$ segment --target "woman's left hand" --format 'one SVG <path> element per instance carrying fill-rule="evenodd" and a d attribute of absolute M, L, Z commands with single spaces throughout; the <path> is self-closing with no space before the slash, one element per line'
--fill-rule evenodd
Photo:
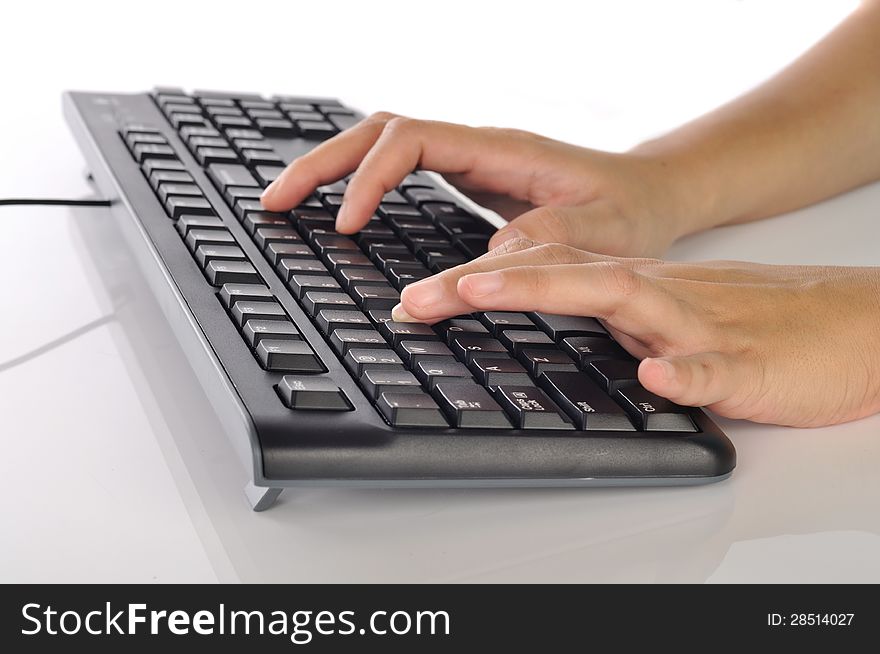
<path fill-rule="evenodd" d="M 608 257 L 557 244 L 538 245 L 529 240 L 513 239 L 480 258 L 407 287 L 393 313 L 396 320 L 433 322 L 472 311 L 533 311 L 598 317 L 622 346 L 640 359 L 639 380 L 646 389 L 683 405 L 706 406 L 723 416 L 793 426 L 820 426 L 852 420 L 880 411 L 880 268 L 781 266 L 721 261 L 690 263 Z"/>

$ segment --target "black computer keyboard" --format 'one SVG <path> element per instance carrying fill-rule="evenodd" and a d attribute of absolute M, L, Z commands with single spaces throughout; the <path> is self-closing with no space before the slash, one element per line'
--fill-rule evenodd
<path fill-rule="evenodd" d="M 282 487 L 308 484 L 393 485 L 567 485 L 707 482 L 725 478 L 736 464 L 732 445 L 702 411 L 678 406 L 639 386 L 636 362 L 593 318 L 531 313 L 487 312 L 459 316 L 433 326 L 392 321 L 390 313 L 405 286 L 484 254 L 494 227 L 432 176 L 415 170 L 384 198 L 370 222 L 352 237 L 336 233 L 333 225 L 346 188 L 346 178 L 320 187 L 298 207 L 284 214 L 264 211 L 258 198 L 289 161 L 355 124 L 362 116 L 333 99 L 184 91 L 164 88 L 148 94 L 65 93 L 65 109 L 101 193 L 121 200 L 114 206 L 132 248 L 216 409 L 253 473 L 252 500 L 256 509 L 266 508 Z"/>

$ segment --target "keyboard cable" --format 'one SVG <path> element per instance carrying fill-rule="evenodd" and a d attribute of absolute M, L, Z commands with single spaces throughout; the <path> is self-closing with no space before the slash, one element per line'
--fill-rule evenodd
<path fill-rule="evenodd" d="M 74 198 L 10 198 L 6 199 L 0 198 L 0 206 L 79 206 L 110 207 L 114 203 L 110 200 L 95 198 L 78 199 Z"/>

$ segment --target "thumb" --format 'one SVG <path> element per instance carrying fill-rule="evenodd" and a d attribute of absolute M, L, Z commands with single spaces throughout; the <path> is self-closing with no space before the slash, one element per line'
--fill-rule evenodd
<path fill-rule="evenodd" d="M 746 387 L 748 375 L 745 364 L 729 355 L 713 352 L 684 356 L 678 356 L 644 359 L 639 366 L 639 380 L 646 389 L 679 404 L 690 406 L 703 406 L 712 405 L 730 398 L 739 391 Z"/>
<path fill-rule="evenodd" d="M 583 244 L 585 227 L 582 207 L 554 207 L 547 206 L 537 208 L 522 214 L 497 231 L 490 240 L 488 248 L 492 249 L 504 242 L 516 238 L 524 238 L 541 243 L 561 243 L 576 247 Z"/>

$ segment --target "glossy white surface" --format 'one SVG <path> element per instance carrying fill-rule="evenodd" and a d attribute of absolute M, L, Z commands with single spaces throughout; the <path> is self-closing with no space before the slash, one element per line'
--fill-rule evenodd
<path fill-rule="evenodd" d="M 720 421 L 738 448 L 739 464 L 731 480 L 712 486 L 670 489 L 385 491 L 287 490 L 276 507 L 262 514 L 251 513 L 241 491 L 246 478 L 137 270 L 131 267 L 102 210 L 1 208 L 0 213 L 2 304 L 0 327 L 0 581 L 711 581 L 879 581 L 880 416 L 828 429 L 798 430 Z M 442 98 L 364 79 L 350 71 L 355 45 L 341 38 L 329 66 L 338 78 L 325 81 L 308 72 L 279 79 L 269 71 L 240 68 L 226 51 L 208 66 L 188 40 L 176 51 L 130 52 L 126 60 L 92 67 L 108 49 L 128 44 L 108 28 L 127 19 L 95 14 L 84 35 L 55 33 L 59 47 L 78 45 L 68 58 L 30 62 L 31 77 L 14 70 L 4 86 L 0 195 L 83 195 L 82 161 L 59 116 L 57 97 L 63 87 L 145 88 L 154 82 L 336 94 L 366 109 L 399 108 L 415 114 L 524 126 L 582 143 L 619 149 L 747 87 L 799 52 L 841 9 L 828 10 L 799 27 L 773 33 L 772 25 L 790 27 L 779 2 L 764 10 L 751 3 L 672 3 L 662 36 L 634 27 L 644 51 L 656 51 L 642 70 L 634 58 L 607 57 L 595 86 L 581 85 L 570 93 L 517 84 L 516 65 L 534 75 L 538 66 L 504 37 L 526 33 L 525 10 L 510 9 L 505 30 L 485 32 L 484 51 L 502 53 L 493 61 L 501 80 L 491 97 L 462 103 L 488 72 L 464 69 L 460 52 L 446 62 L 437 52 L 409 70 L 452 70 L 465 92 Z M 765 223 L 716 230 L 681 242 L 669 254 L 676 259 L 735 258 L 770 262 L 880 265 L 879 184 Z M 618 17 L 598 14 L 598 2 L 581 15 L 595 41 L 621 29 Z M 725 28 L 733 22 L 741 33 L 752 25 L 750 53 L 730 54 Z M 547 77 L 556 84 L 567 80 L 557 64 L 577 49 L 563 42 Z M 390 56 L 387 46 L 362 50 L 364 70 Z M 678 24 L 685 18 L 704 21 L 707 32 L 695 35 Z M 0 47 L 6 61 L 26 36 L 12 35 Z M 162 26 L 149 16 L 137 28 L 142 36 Z M 267 51 L 279 61 L 287 49 L 275 39 Z M 218 11 L 206 13 L 210 27 L 223 28 Z M 569 5 L 551 3 L 538 22 Z M 464 33 L 474 44 L 481 31 L 469 25 Z M 474 10 L 472 21 L 488 21 L 488 10 Z M 317 37 L 308 34 L 302 48 L 318 47 Z M 437 30 L 454 28 L 441 13 Z M 193 21 L 199 11 L 176 4 Z M 721 80 L 710 74 L 713 69 L 732 72 Z M 264 10 L 280 11 L 281 4 L 262 3 Z M 347 21 L 339 28 L 350 37 L 354 29 Z M 269 38 L 282 28 L 268 24 Z M 440 77 L 452 89 L 452 73 Z M 763 45 L 765 59 L 751 53 Z M 686 56 L 698 47 L 698 61 Z M 679 92 L 672 100 L 662 88 Z"/>

